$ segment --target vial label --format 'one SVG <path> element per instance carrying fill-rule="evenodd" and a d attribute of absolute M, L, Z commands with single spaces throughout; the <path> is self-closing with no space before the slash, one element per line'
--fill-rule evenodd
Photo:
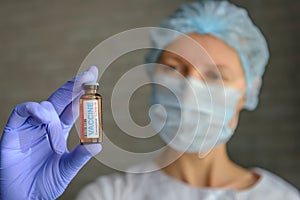
<path fill-rule="evenodd" d="M 99 126 L 98 107 L 98 101 L 96 100 L 84 100 L 83 103 L 83 114 L 84 132 L 84 137 L 87 138 L 99 138 Z"/>

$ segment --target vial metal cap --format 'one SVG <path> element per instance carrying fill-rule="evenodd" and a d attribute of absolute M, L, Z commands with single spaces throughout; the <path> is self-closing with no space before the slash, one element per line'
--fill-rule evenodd
<path fill-rule="evenodd" d="M 86 82 L 88 83 L 83 83 L 82 86 L 84 90 L 97 90 L 99 86 L 100 85 L 96 82 Z"/>

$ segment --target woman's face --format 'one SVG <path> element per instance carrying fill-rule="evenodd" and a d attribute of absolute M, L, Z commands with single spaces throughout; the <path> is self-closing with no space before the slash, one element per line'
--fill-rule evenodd
<path fill-rule="evenodd" d="M 225 86 L 234 88 L 244 93 L 246 88 L 246 84 L 244 72 L 237 52 L 223 41 L 213 36 L 207 34 L 203 35 L 196 33 L 192 33 L 187 35 L 198 43 L 204 50 L 191 44 L 187 39 L 182 37 L 176 40 L 166 47 L 159 57 L 158 63 L 171 67 L 167 70 L 178 72 L 186 77 L 190 76 L 208 83 L 224 84 Z M 233 127 L 237 121 L 239 112 L 243 107 L 245 100 L 244 95 L 239 101 L 235 115 L 229 125 Z M 166 69 L 159 68 L 155 73 L 166 73 Z M 175 54 L 170 52 L 177 52 Z"/>

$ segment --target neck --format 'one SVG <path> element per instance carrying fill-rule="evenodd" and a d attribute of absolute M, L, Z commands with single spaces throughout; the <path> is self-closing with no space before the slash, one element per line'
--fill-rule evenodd
<path fill-rule="evenodd" d="M 162 169 L 165 173 L 172 177 L 188 184 L 195 187 L 206 187 L 223 188 L 244 189 L 251 186 L 256 182 L 253 178 L 252 173 L 234 164 L 228 157 L 226 149 L 226 144 L 219 146 L 215 148 L 204 158 L 199 158 L 198 153 L 184 153 L 175 161 L 163 168 Z M 164 166 L 167 164 L 160 161 L 168 161 L 168 158 L 173 157 L 180 154 L 173 149 L 169 148 L 167 150 L 157 161 L 160 166 Z"/>

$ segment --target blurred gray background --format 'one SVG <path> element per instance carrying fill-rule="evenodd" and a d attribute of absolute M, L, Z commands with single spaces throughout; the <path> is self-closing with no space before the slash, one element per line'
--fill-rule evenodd
<path fill-rule="evenodd" d="M 98 43 L 111 36 L 127 29 L 146 26 L 155 26 L 159 20 L 172 12 L 175 8 L 187 0 L 120 0 L 84 1 L 76 0 L 54 1 L 36 0 L 20 1 L 13 0 L 9 1 L 0 1 L 0 55 L 0 91 L 0 131 L 2 132 L 10 113 L 16 104 L 27 101 L 43 101 L 57 88 L 76 74 L 83 59 Z M 254 0 L 250 1 L 234 0 L 232 2 L 247 8 L 255 22 L 261 27 L 269 42 L 271 58 L 265 74 L 259 108 L 253 112 L 243 111 L 237 132 L 229 143 L 229 152 L 233 160 L 246 167 L 252 167 L 257 166 L 265 168 L 279 175 L 300 189 L 300 99 L 299 88 L 300 84 L 299 51 L 299 16 L 300 2 L 296 0 Z M 133 53 L 118 59 L 104 75 L 104 80 L 100 90 L 104 98 L 104 126 L 107 134 L 116 140 L 122 138 L 122 133 L 114 122 L 111 115 L 109 101 L 113 85 L 118 78 L 130 68 L 143 62 L 144 51 Z M 61 199 L 73 199 L 82 187 L 101 175 L 112 173 L 112 169 L 100 163 L 96 159 L 92 159 L 80 172 L 68 187 Z M 145 90 L 141 89 L 135 93 L 130 106 L 133 118 L 139 125 L 147 124 L 147 104 L 150 90 L 145 86 Z M 70 135 L 68 147 L 73 148 L 78 142 L 77 132 L 73 129 Z M 126 141 L 123 148 L 144 148 L 131 141 Z"/>

